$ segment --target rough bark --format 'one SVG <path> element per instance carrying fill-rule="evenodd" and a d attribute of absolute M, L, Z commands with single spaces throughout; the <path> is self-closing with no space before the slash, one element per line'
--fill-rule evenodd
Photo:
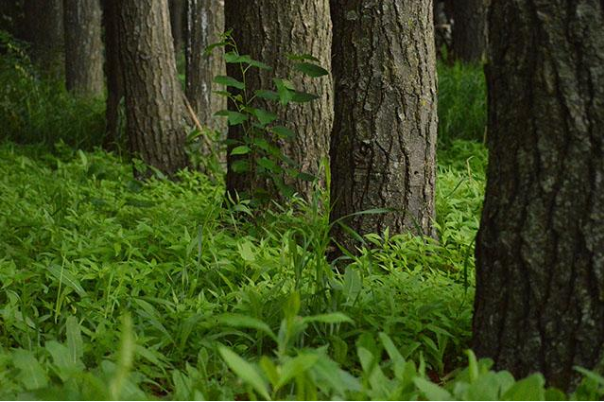
<path fill-rule="evenodd" d="M 120 57 L 120 44 L 118 28 L 118 0 L 103 0 L 103 22 L 105 43 L 105 71 L 107 86 L 106 111 L 106 133 L 103 143 L 103 147 L 110 150 L 116 148 L 120 143 L 120 104 L 124 95 L 122 71 Z"/>
<path fill-rule="evenodd" d="M 257 107 L 278 112 L 280 124 L 284 124 L 297 134 L 293 141 L 279 143 L 282 152 L 296 162 L 300 170 L 321 178 L 320 165 L 322 159 L 328 157 L 329 139 L 333 123 L 332 77 L 310 78 L 293 70 L 294 63 L 287 59 L 288 54 L 309 54 L 317 58 L 323 67 L 330 71 L 331 25 L 328 0 L 232 0 L 225 3 L 226 29 L 234 29 L 233 34 L 241 54 L 249 54 L 253 58 L 274 67 L 272 71 L 250 69 L 247 78 L 248 94 L 258 89 L 274 89 L 273 78 L 290 78 L 297 90 L 318 95 L 320 98 L 312 102 L 301 104 L 290 104 L 280 109 L 273 103 L 258 101 Z M 227 189 L 231 192 L 246 192 L 263 188 L 276 195 L 268 183 L 253 172 L 238 174 L 229 169 L 227 176 Z M 313 184 L 302 180 L 293 180 L 283 177 L 302 197 L 309 197 Z M 239 65 L 228 64 L 227 69 L 229 76 L 240 77 Z M 241 135 L 238 127 L 230 127 L 228 137 L 235 140 Z M 229 166 L 233 159 L 229 156 Z"/>
<path fill-rule="evenodd" d="M 226 67 L 224 59 L 224 49 L 220 47 L 214 49 L 210 55 L 205 54 L 205 50 L 209 45 L 220 41 L 220 36 L 224 31 L 224 1 L 187 0 L 186 14 L 187 18 L 185 54 L 186 52 L 186 95 L 192 107 L 202 124 L 221 133 L 226 133 L 226 121 L 222 118 L 214 117 L 214 113 L 227 108 L 225 98 L 211 92 L 224 89 L 220 85 L 213 83 L 214 77 L 226 74 Z"/>
<path fill-rule="evenodd" d="M 395 212 L 355 216 L 344 222 L 360 234 L 379 233 L 389 227 L 391 234 L 409 232 L 433 236 L 435 169 L 435 153 L 437 126 L 435 57 L 432 0 L 396 2 L 374 0 L 364 1 L 332 0 L 332 17 L 334 25 L 333 68 L 335 83 L 335 121 L 331 144 L 332 204 L 332 221 L 354 213 L 377 208 L 393 208 Z M 356 243 L 336 224 L 333 235 L 336 241 L 353 251 Z"/>
<path fill-rule="evenodd" d="M 182 49 L 183 45 L 183 25 L 185 5 L 185 0 L 169 0 L 170 12 L 170 19 L 171 21 L 170 25 L 176 57 Z M 205 0 L 205 3 L 211 3 L 217 0 Z"/>
<path fill-rule="evenodd" d="M 40 67 L 42 72 L 48 76 L 57 79 L 61 77 L 64 71 L 64 52 L 63 5 L 63 0 L 47 0 L 43 1 L 35 0 L 24 0 L 24 5 L 25 21 L 21 37 L 25 40 L 31 43 L 31 52 L 32 60 Z"/>
<path fill-rule="evenodd" d="M 188 165 L 185 149 L 188 117 L 184 102 L 184 95 L 177 78 L 173 44 L 170 29 L 168 0 L 120 0 L 119 5 L 119 28 L 120 50 L 124 82 L 128 140 L 131 152 L 149 165 L 170 176 Z"/>
<path fill-rule="evenodd" d="M 604 356 L 604 5 L 601 1 L 583 0 L 520 0 L 492 2 L 490 16 L 488 81 L 489 91 L 489 145 L 490 158 L 486 196 L 476 250 L 477 270 L 473 347 L 479 356 L 493 358 L 498 369 L 507 369 L 520 378 L 536 371 L 542 372 L 551 384 L 566 389 L 571 388 L 577 375 L 572 366 L 594 368 Z"/>
<path fill-rule="evenodd" d="M 66 86 L 69 91 L 80 96 L 92 97 L 102 95 L 104 90 L 103 59 L 102 32 L 102 14 L 99 0 L 64 0 L 65 55 L 65 64 Z"/>
<path fill-rule="evenodd" d="M 487 35 L 487 18 L 486 13 L 488 5 L 486 0 L 455 0 L 453 3 L 453 17 L 454 21 L 453 32 L 453 50 L 456 57 L 465 62 L 478 62 L 482 61 L 486 51 Z"/>

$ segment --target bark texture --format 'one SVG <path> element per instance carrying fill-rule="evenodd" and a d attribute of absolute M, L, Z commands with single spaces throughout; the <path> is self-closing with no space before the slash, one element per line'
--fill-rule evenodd
<path fill-rule="evenodd" d="M 105 149 L 114 149 L 120 142 L 120 104 L 124 95 L 123 80 L 120 56 L 120 44 L 118 28 L 119 17 L 118 0 L 103 0 L 103 16 L 105 55 L 105 71 L 107 86 L 106 111 L 106 133 L 103 144 Z"/>
<path fill-rule="evenodd" d="M 412 1 L 344 0 L 332 0 L 332 17 L 334 25 L 333 68 L 335 80 L 335 121 L 331 144 L 332 204 L 332 221 L 351 214 L 375 208 L 392 208 L 397 211 L 385 214 L 361 215 L 348 219 L 344 222 L 360 234 L 379 233 L 389 227 L 392 234 L 410 231 L 417 234 L 433 235 L 435 170 L 435 150 L 437 129 L 436 84 L 433 12 L 431 0 Z M 355 243 L 336 224 L 333 235 L 338 242 L 353 251 Z"/>
<path fill-rule="evenodd" d="M 119 5 L 119 28 L 120 50 L 124 82 L 128 140 L 131 152 L 149 165 L 171 176 L 181 169 L 187 167 L 188 161 L 185 151 L 188 117 L 184 102 L 184 95 L 177 78 L 173 44 L 170 29 L 168 0 L 120 0 Z"/>
<path fill-rule="evenodd" d="M 487 37 L 487 17 L 486 13 L 489 0 L 455 0 L 453 3 L 453 17 L 454 21 L 453 32 L 453 50 L 456 57 L 465 62 L 482 62 L 486 51 Z"/>
<path fill-rule="evenodd" d="M 24 0 L 24 5 L 25 21 L 22 35 L 23 39 L 31 43 L 31 55 L 34 62 L 39 65 L 43 73 L 58 80 L 64 72 L 64 36 L 63 13 L 63 0 L 47 0 L 43 1 L 35 0 Z"/>
<path fill-rule="evenodd" d="M 66 88 L 73 93 L 82 96 L 98 96 L 103 94 L 104 86 L 102 32 L 102 12 L 99 0 L 64 0 L 65 55 Z"/>
<path fill-rule="evenodd" d="M 226 67 L 224 57 L 224 49 L 220 47 L 214 49 L 210 55 L 205 55 L 205 50 L 209 45 L 220 41 L 220 36 L 224 31 L 224 1 L 218 0 L 209 2 L 204 0 L 187 0 L 186 57 L 186 95 L 193 109 L 197 115 L 201 123 L 210 128 L 225 134 L 226 130 L 226 123 L 223 118 L 214 117 L 214 113 L 227 108 L 225 97 L 216 95 L 212 91 L 224 90 L 223 86 L 213 83 L 214 77 L 226 74 Z"/>
<path fill-rule="evenodd" d="M 297 134 L 293 141 L 279 143 L 282 152 L 298 164 L 300 170 L 320 177 L 320 162 L 328 156 L 330 135 L 333 123 L 332 77 L 309 78 L 293 70 L 294 63 L 286 58 L 288 54 L 309 54 L 319 59 L 319 64 L 329 71 L 331 66 L 330 53 L 332 33 L 328 0 L 230 0 L 225 3 L 226 29 L 234 29 L 233 34 L 241 54 L 249 54 L 253 58 L 274 67 L 272 71 L 250 69 L 247 78 L 247 91 L 252 94 L 257 89 L 274 89 L 273 78 L 290 78 L 297 90 L 318 95 L 320 99 L 304 104 L 291 104 L 279 109 L 275 104 L 259 100 L 256 106 L 278 112 L 280 124 L 284 124 Z M 271 186 L 254 173 L 236 174 L 229 169 L 227 176 L 227 189 L 231 192 L 248 192 L 254 189 L 265 188 L 271 192 Z M 284 178 L 303 197 L 309 196 L 313 184 L 302 180 L 290 181 Z M 240 78 L 241 73 L 238 65 L 230 63 L 227 67 L 228 75 Z M 229 139 L 237 139 L 241 134 L 238 127 L 230 127 Z M 233 159 L 229 155 L 229 166 Z"/>
<path fill-rule="evenodd" d="M 489 141 L 490 159 L 485 202 L 476 250 L 477 272 L 473 346 L 478 355 L 494 358 L 498 369 L 507 369 L 520 378 L 538 370 L 542 372 L 551 384 L 568 390 L 577 376 L 572 366 L 594 368 L 604 356 L 604 3 L 593 0 L 520 0 L 492 2 L 490 14 L 490 43 L 487 73 L 489 90 Z"/>

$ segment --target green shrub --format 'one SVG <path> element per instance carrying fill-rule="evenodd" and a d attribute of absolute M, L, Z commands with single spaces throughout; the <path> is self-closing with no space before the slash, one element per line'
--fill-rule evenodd
<path fill-rule="evenodd" d="M 67 92 L 63 83 L 41 78 L 27 57 L 24 44 L 16 41 L 4 31 L 0 31 L 0 101 L 0 140 L 9 140 L 21 143 L 37 143 L 51 146 L 60 141 L 75 148 L 92 149 L 93 145 L 101 145 L 105 129 L 104 106 L 102 99 L 88 100 L 77 99 Z"/>

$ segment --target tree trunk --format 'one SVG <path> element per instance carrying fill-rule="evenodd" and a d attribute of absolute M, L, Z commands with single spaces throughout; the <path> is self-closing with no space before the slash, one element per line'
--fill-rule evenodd
<path fill-rule="evenodd" d="M 31 54 L 33 62 L 37 64 L 43 73 L 52 78 L 59 79 L 62 75 L 64 71 L 64 53 L 63 4 L 63 0 L 25 0 L 24 5 L 25 21 L 21 37 L 25 40 L 31 43 Z"/>
<path fill-rule="evenodd" d="M 507 369 L 519 378 L 540 370 L 551 384 L 566 389 L 571 388 L 577 378 L 574 366 L 594 368 L 604 356 L 604 52 L 604 4 L 598 1 L 520 0 L 492 2 L 490 14 L 490 43 L 487 73 L 489 92 L 489 141 L 490 158 L 486 196 L 476 250 L 477 270 L 473 345 L 479 356 L 493 358 L 498 369 Z"/>
<path fill-rule="evenodd" d="M 119 35 L 126 104 L 127 132 L 131 152 L 147 164 L 170 176 L 189 165 L 185 151 L 188 116 L 184 103 L 184 95 L 177 79 L 173 43 L 170 31 L 168 0 L 120 0 L 119 5 Z M 145 172 L 137 176 L 144 177 L 152 172 Z"/>
<path fill-rule="evenodd" d="M 123 78 L 120 57 L 120 44 L 118 28 L 118 0 L 103 0 L 103 22 L 105 34 L 105 74 L 107 78 L 106 119 L 106 134 L 103 143 L 104 148 L 110 150 L 115 149 L 120 143 L 120 104 L 124 95 Z"/>
<path fill-rule="evenodd" d="M 185 0 L 169 0 L 170 16 L 171 23 L 170 24 L 174 47 L 175 51 L 175 55 L 178 57 L 178 55 L 182 49 L 183 45 L 183 24 L 185 5 Z M 203 0 L 207 3 L 212 3 L 218 0 Z"/>
<path fill-rule="evenodd" d="M 389 227 L 391 234 L 409 232 L 433 236 L 435 169 L 435 152 L 437 129 L 435 53 L 432 1 L 424 0 L 397 2 L 332 0 L 332 17 L 334 24 L 333 67 L 335 82 L 335 120 L 331 146 L 331 183 L 332 221 L 354 213 L 377 208 L 393 208 L 395 212 L 359 215 L 346 220 L 346 224 L 360 234 L 379 233 Z M 356 243 L 336 224 L 333 234 L 336 241 L 352 251 Z"/>
<path fill-rule="evenodd" d="M 67 89 L 75 94 L 82 96 L 99 96 L 103 94 L 104 88 L 103 63 L 102 30 L 101 26 L 102 14 L 99 0 L 64 0 L 65 53 L 66 85 Z"/>
<path fill-rule="evenodd" d="M 226 29 L 231 28 L 241 54 L 249 54 L 253 58 L 274 67 L 272 71 L 250 69 L 247 75 L 247 90 L 249 94 L 259 89 L 274 89 L 273 78 L 290 78 L 297 90 L 318 95 L 319 99 L 305 104 L 290 104 L 282 108 L 259 99 L 257 107 L 278 112 L 279 122 L 296 133 L 295 140 L 279 142 L 280 150 L 295 162 L 300 170 L 320 178 L 320 162 L 328 157 L 329 141 L 333 120 L 332 77 L 309 78 L 293 70 L 294 63 L 286 58 L 290 54 L 309 54 L 317 58 L 321 66 L 330 71 L 331 25 L 328 0 L 230 0 L 225 3 Z M 252 172 L 235 174 L 230 168 L 227 174 L 227 191 L 244 193 L 263 188 L 276 195 L 270 184 Z M 309 197 L 312 187 L 311 182 L 284 177 L 282 179 L 303 197 Z M 228 64 L 227 69 L 229 76 L 240 78 L 241 73 L 238 64 Z M 235 140 L 241 135 L 239 127 L 230 127 L 228 139 Z M 234 159 L 228 155 L 230 167 Z"/>
<path fill-rule="evenodd" d="M 19 38 L 19 29 L 23 23 L 23 2 L 19 0 L 3 0 L 0 4 L 0 30 L 4 30 L 10 33 L 15 37 Z"/>
<path fill-rule="evenodd" d="M 487 0 L 455 0 L 453 3 L 453 17 L 454 21 L 453 30 L 453 48 L 454 54 L 459 60 L 470 63 L 481 62 L 485 54 L 487 41 L 486 20 Z"/>
<path fill-rule="evenodd" d="M 224 57 L 224 49 L 221 47 L 214 49 L 210 55 L 205 55 L 205 49 L 209 45 L 220 41 L 220 36 L 224 31 L 224 1 L 187 0 L 186 59 L 186 95 L 200 122 L 211 129 L 222 133 L 226 133 L 226 124 L 223 118 L 214 117 L 214 113 L 227 108 L 225 98 L 211 92 L 224 89 L 219 85 L 213 82 L 214 77 L 227 74 Z"/>

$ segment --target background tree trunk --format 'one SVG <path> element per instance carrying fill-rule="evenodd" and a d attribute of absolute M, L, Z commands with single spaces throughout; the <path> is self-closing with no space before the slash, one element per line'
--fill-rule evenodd
<path fill-rule="evenodd" d="M 106 113 L 106 133 L 103 143 L 103 147 L 110 150 L 115 148 L 121 143 L 120 134 L 120 104 L 124 95 L 122 71 L 120 57 L 120 44 L 118 28 L 118 0 L 103 0 L 103 20 L 105 44 L 105 72 L 107 84 Z"/>
<path fill-rule="evenodd" d="M 120 0 L 119 5 L 119 34 L 126 103 L 127 133 L 131 152 L 149 165 L 171 176 L 188 165 L 185 149 L 188 117 L 184 103 L 184 95 L 177 77 L 172 38 L 170 32 L 168 0 Z"/>
<path fill-rule="evenodd" d="M 214 49 L 211 55 L 205 55 L 205 49 L 209 45 L 220 41 L 220 36 L 224 31 L 224 1 L 187 0 L 186 52 L 186 95 L 193 109 L 197 115 L 201 123 L 213 130 L 220 132 L 222 139 L 222 134 L 226 134 L 226 123 L 224 118 L 214 117 L 214 113 L 227 108 L 226 99 L 211 92 L 224 89 L 219 85 L 212 82 L 215 76 L 226 74 L 226 67 L 224 57 L 224 49 L 220 47 Z"/>
<path fill-rule="evenodd" d="M 170 16 L 171 23 L 170 24 L 173 41 L 175 52 L 177 58 L 181 51 L 183 46 L 183 25 L 185 5 L 185 0 L 169 0 Z M 205 3 L 213 3 L 218 0 L 204 0 Z"/>
<path fill-rule="evenodd" d="M 489 91 L 489 140 L 490 159 L 485 202 L 476 250 L 477 270 L 473 347 L 480 357 L 493 357 L 498 369 L 508 369 L 519 378 L 540 370 L 554 386 L 568 389 L 577 375 L 572 366 L 592 368 L 604 357 L 604 55 L 604 5 L 598 1 L 524 0 L 492 2 L 490 15 L 490 51 L 487 72 Z"/>
<path fill-rule="evenodd" d="M 64 69 L 64 45 L 63 0 L 24 0 L 24 6 L 25 20 L 21 37 L 25 40 L 31 43 L 31 52 L 32 60 L 40 67 L 42 72 L 53 78 L 58 79 L 63 75 Z"/>
<path fill-rule="evenodd" d="M 320 98 L 312 102 L 301 104 L 290 104 L 283 108 L 278 108 L 279 121 L 294 131 L 297 135 L 293 141 L 280 143 L 281 150 L 298 164 L 301 171 L 320 176 L 319 166 L 322 159 L 328 157 L 329 139 L 333 122 L 332 77 L 310 78 L 294 71 L 293 62 L 287 59 L 287 54 L 310 54 L 319 59 L 319 65 L 330 71 L 331 25 L 328 0 L 230 0 L 225 3 L 226 29 L 234 28 L 233 35 L 241 54 L 249 54 L 253 58 L 274 67 L 272 71 L 250 69 L 247 76 L 247 90 L 251 93 L 258 89 L 274 89 L 273 78 L 290 78 L 297 90 L 319 95 Z M 231 192 L 247 192 L 254 188 L 271 188 L 268 184 L 252 172 L 245 174 L 235 174 L 229 169 L 227 176 L 227 189 Z M 308 197 L 312 184 L 300 179 L 290 183 L 301 196 Z M 229 76 L 240 77 L 239 64 L 228 64 L 227 69 Z M 259 107 L 274 111 L 277 106 L 273 103 L 258 101 Z M 238 127 L 231 127 L 229 131 L 229 139 L 237 139 L 240 135 Z M 233 159 L 229 155 L 229 165 Z"/>
<path fill-rule="evenodd" d="M 435 153 L 437 125 L 435 55 L 432 0 L 397 2 L 332 0 L 332 17 L 334 24 L 333 69 L 335 80 L 335 120 L 331 146 L 332 202 L 332 221 L 353 213 L 376 208 L 394 208 L 397 212 L 359 216 L 346 220 L 346 224 L 362 235 L 382 231 L 389 227 L 391 234 L 405 232 L 433 235 L 435 168 Z M 333 234 L 336 240 L 352 251 L 354 246 L 352 239 L 336 225 Z"/>
<path fill-rule="evenodd" d="M 480 62 L 483 58 L 486 50 L 487 38 L 487 20 L 486 11 L 488 7 L 487 0 L 454 0 L 453 5 L 453 17 L 454 21 L 453 32 L 453 50 L 456 57 L 465 62 Z"/>
<path fill-rule="evenodd" d="M 99 0 L 64 0 L 65 53 L 66 86 L 69 91 L 82 96 L 99 96 L 103 94 L 104 88 L 102 32 L 101 24 L 102 14 Z"/>
<path fill-rule="evenodd" d="M 23 0 L 3 0 L 0 4 L 0 30 L 5 30 L 18 38 L 20 37 L 20 29 L 23 22 Z"/>

